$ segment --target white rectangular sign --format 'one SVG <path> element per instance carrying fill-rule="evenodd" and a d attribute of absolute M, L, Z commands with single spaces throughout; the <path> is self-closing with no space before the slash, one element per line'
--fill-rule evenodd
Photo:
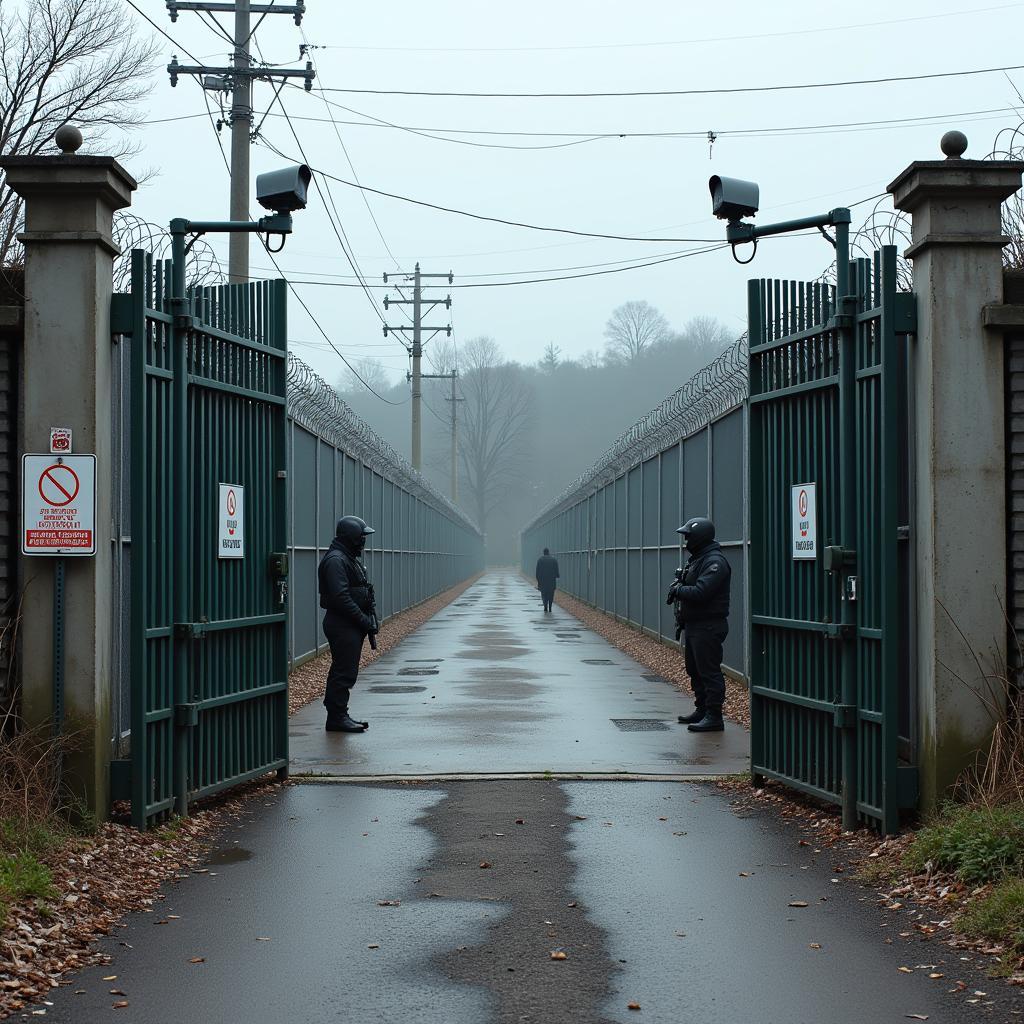
<path fill-rule="evenodd" d="M 814 560 L 817 556 L 817 524 L 816 483 L 797 484 L 792 487 L 792 559 Z"/>
<path fill-rule="evenodd" d="M 95 520 L 96 516 L 96 456 L 91 455 L 24 454 L 22 460 L 22 554 L 29 555 L 69 556 L 91 556 L 96 554 Z"/>
<path fill-rule="evenodd" d="M 244 487 L 237 485 L 220 483 L 219 488 L 218 531 L 218 558 L 244 558 Z"/>
<path fill-rule="evenodd" d="M 50 427 L 50 452 L 63 455 L 72 453 L 72 441 L 73 433 L 71 428 L 61 427 Z"/>

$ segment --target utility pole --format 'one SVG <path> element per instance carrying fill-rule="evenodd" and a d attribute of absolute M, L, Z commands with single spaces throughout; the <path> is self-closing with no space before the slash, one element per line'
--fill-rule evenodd
<path fill-rule="evenodd" d="M 451 373 L 451 396 L 448 400 L 451 404 L 451 475 L 450 492 L 452 504 L 458 504 L 458 476 L 457 411 L 458 403 L 466 400 L 457 396 L 456 385 L 458 373 L 454 368 Z"/>
<path fill-rule="evenodd" d="M 445 299 L 429 300 L 425 312 L 422 292 L 424 279 L 437 278 L 446 278 L 449 284 L 453 283 L 454 277 L 451 271 L 447 273 L 422 273 L 418 262 L 412 275 L 399 275 L 413 282 L 413 299 L 394 299 L 388 296 L 384 298 L 384 307 L 387 311 L 391 305 L 410 305 L 414 308 L 411 326 L 393 326 L 385 323 L 383 330 L 385 337 L 390 333 L 408 335 L 411 331 L 412 343 L 406 346 L 412 360 L 412 368 L 407 377 L 411 382 L 411 458 L 413 469 L 422 471 L 422 380 L 437 375 L 423 375 L 421 368 L 423 349 L 423 331 L 431 332 L 431 338 L 443 331 L 450 338 L 452 331 L 451 326 L 425 326 L 422 321 L 437 305 L 444 305 L 446 309 L 451 309 L 451 298 L 449 294 Z M 383 278 L 385 284 L 389 283 L 389 273 L 384 273 Z"/>
<path fill-rule="evenodd" d="M 227 117 L 231 130 L 231 157 L 230 220 L 240 222 L 250 220 L 250 152 L 253 118 L 252 87 L 253 80 L 280 81 L 278 93 L 291 78 L 303 78 L 306 91 L 310 92 L 315 74 L 310 60 L 303 69 L 282 69 L 253 66 L 249 45 L 256 30 L 251 27 L 252 14 L 261 15 L 256 27 L 270 14 L 290 14 L 298 27 L 305 12 L 305 3 L 301 0 L 290 4 L 254 3 L 249 0 L 230 2 L 185 2 L 181 0 L 164 0 L 172 22 L 176 22 L 180 11 L 206 12 L 211 18 L 218 13 L 234 13 L 233 53 L 230 66 L 182 65 L 175 54 L 167 68 L 172 86 L 176 86 L 179 75 L 197 75 L 203 90 L 224 94 L 231 93 L 231 108 Z M 232 234 L 229 241 L 229 283 L 243 283 L 249 281 L 249 234 Z"/>
<path fill-rule="evenodd" d="M 230 186 L 230 221 L 244 221 L 249 219 L 250 150 L 253 117 L 252 100 L 252 82 L 247 73 L 250 67 L 249 45 L 251 33 L 250 0 L 237 0 L 234 19 L 233 88 L 230 122 L 231 137 Z M 241 283 L 247 281 L 249 272 L 249 234 L 238 233 L 229 236 L 229 258 L 228 275 L 229 283 Z"/>

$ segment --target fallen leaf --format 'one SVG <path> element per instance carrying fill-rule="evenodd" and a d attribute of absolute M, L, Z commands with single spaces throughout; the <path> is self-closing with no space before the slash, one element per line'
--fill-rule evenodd
<path fill-rule="evenodd" d="M 920 1014 L 905 1014 L 906 1019 L 909 1019 L 921 1021 L 926 1021 L 929 1019 L 928 1015 Z"/>
<path fill-rule="evenodd" d="M 741 877 L 746 878 L 751 877 L 751 873 L 742 871 L 738 873 L 740 878 Z"/>
<path fill-rule="evenodd" d="M 400 906 L 400 900 L 377 900 L 377 906 L 384 907 L 395 907 Z"/>
<path fill-rule="evenodd" d="M 578 905 L 578 903 L 574 901 L 567 904 L 567 907 L 572 908 L 576 908 Z"/>
<path fill-rule="evenodd" d="M 555 950 L 550 953 L 550 959 L 552 960 L 563 961 L 568 959 L 567 953 L 561 950 Z"/>
<path fill-rule="evenodd" d="M 376 943 L 372 943 L 374 944 L 369 944 L 367 948 L 370 949 L 379 949 L 380 945 Z"/>
<path fill-rule="evenodd" d="M 271 937 L 259 936 L 256 941 L 271 941 Z"/>
<path fill-rule="evenodd" d="M 520 819 L 515 819 L 515 824 L 520 825 L 524 825 L 525 823 L 525 819 L 519 818 Z"/>
<path fill-rule="evenodd" d="M 658 820 L 663 822 L 668 820 L 667 817 L 659 817 Z"/>
<path fill-rule="evenodd" d="M 637 1011 L 641 1010 L 641 1004 L 634 1002 L 632 1002 L 627 1005 L 628 1010 Z"/>
<path fill-rule="evenodd" d="M 805 908 L 809 906 L 808 902 L 799 900 L 795 900 L 789 902 L 788 906 L 796 908 Z"/>
<path fill-rule="evenodd" d="M 107 981 L 112 981 L 117 980 L 118 976 L 116 975 L 112 975 L 108 976 L 104 976 L 102 980 Z"/>
<path fill-rule="evenodd" d="M 905 966 L 900 966 L 898 969 L 899 972 L 907 974 L 913 973 L 913 969 Z"/>
<path fill-rule="evenodd" d="M 204 963 L 206 958 L 204 957 L 194 957 L 189 959 L 189 963 L 194 964 Z"/>
<path fill-rule="evenodd" d="M 485 860 L 480 863 L 479 866 L 480 869 L 488 869 L 492 867 L 491 862 Z"/>
<path fill-rule="evenodd" d="M 929 979 L 940 979 L 944 977 L 944 974 L 939 972 L 933 972 L 929 974 Z"/>
<path fill-rule="evenodd" d="M 112 1004 L 112 1008 L 120 1009 L 121 1008 L 128 1008 L 129 1004 L 128 1000 L 122 1000 L 116 1001 Z"/>
<path fill-rule="evenodd" d="M 822 948 L 820 943 L 812 943 L 808 945 L 810 949 L 819 950 Z"/>
<path fill-rule="evenodd" d="M 127 994 L 122 990 L 116 988 L 109 990 L 109 994 L 123 996 Z"/>

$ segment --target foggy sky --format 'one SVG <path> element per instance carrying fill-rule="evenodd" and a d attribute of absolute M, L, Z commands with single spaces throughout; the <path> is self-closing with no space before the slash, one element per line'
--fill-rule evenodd
<path fill-rule="evenodd" d="M 986 154 L 999 127 L 1016 122 L 1014 113 L 963 114 L 1021 104 L 1005 75 L 994 74 L 932 81 L 755 94 L 597 99 L 476 99 L 328 94 L 360 115 L 332 111 L 338 119 L 361 120 L 363 115 L 422 128 L 566 132 L 673 131 L 722 132 L 711 152 L 704 138 L 611 139 L 552 149 L 498 149 L 454 144 L 388 128 L 338 126 L 363 185 L 492 216 L 594 232 L 721 240 L 725 227 L 711 217 L 706 179 L 713 173 L 756 179 L 761 184 L 762 222 L 816 213 L 878 194 L 913 159 L 939 159 L 938 141 L 945 129 L 961 128 L 971 140 L 968 157 Z M 1016 63 L 1024 3 L 887 3 L 867 0 L 854 7 L 799 0 L 705 4 L 675 1 L 630 3 L 571 0 L 494 5 L 471 2 L 360 4 L 310 0 L 302 29 L 317 49 L 318 87 L 516 91 L 644 90 L 747 86 L 919 74 Z M 457 337 L 491 334 L 512 358 L 535 361 L 550 340 L 568 357 L 603 347 L 602 329 L 613 307 L 631 298 L 647 298 L 678 328 L 693 314 L 716 315 L 738 333 L 743 330 L 748 276 L 816 277 L 832 257 L 820 236 L 764 241 L 752 267 L 736 266 L 727 250 L 625 273 L 530 286 L 452 290 Z M 454 270 L 458 286 L 491 274 L 567 267 L 663 255 L 692 244 L 582 239 L 482 222 L 368 196 L 382 233 L 403 269 Z M 136 196 L 134 211 L 161 224 L 173 217 L 216 218 L 227 215 L 227 175 L 206 117 L 143 128 L 142 153 L 128 161 L 129 171 L 158 171 Z M 348 355 L 382 357 L 391 371 L 405 371 L 405 352 L 382 328 L 361 289 L 302 286 L 300 291 L 322 324 Z M 316 193 L 279 260 L 290 277 L 351 273 Z M 336 184 L 332 191 L 362 269 L 373 286 L 394 267 L 357 191 Z M 213 63 L 227 62 L 228 45 L 188 12 L 172 25 L 161 1 L 136 0 L 154 20 L 196 55 Z M 293 122 L 311 163 L 350 180 L 353 174 L 330 123 Z M 161 66 L 148 105 L 153 119 L 205 112 L 202 90 L 188 78 L 172 89 Z M 344 370 L 295 302 L 289 315 L 297 352 L 334 384 Z M 930 116 L 949 115 L 927 125 L 733 138 L 728 131 Z M 301 34 L 288 16 L 270 16 L 257 34 L 266 61 L 297 64 Z M 289 88 L 283 98 L 292 116 L 326 118 L 323 99 Z M 283 153 L 299 155 L 286 121 L 271 115 L 262 131 Z M 521 146 L 552 145 L 569 139 L 460 136 L 477 142 Z M 260 144 L 253 149 L 253 174 L 283 162 Z M 270 85 L 255 85 L 257 120 L 272 100 Z M 254 242 L 253 268 L 272 266 Z M 869 204 L 854 209 L 854 226 L 871 210 Z M 160 38 L 163 62 L 175 48 Z M 152 31 L 126 6 L 142 32 Z"/>

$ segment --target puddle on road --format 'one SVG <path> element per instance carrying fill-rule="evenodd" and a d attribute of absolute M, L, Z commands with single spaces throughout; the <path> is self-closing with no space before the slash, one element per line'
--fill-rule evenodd
<path fill-rule="evenodd" d="M 204 861 L 208 865 L 224 865 L 244 862 L 253 858 L 253 852 L 240 846 L 232 846 L 214 852 Z"/>

